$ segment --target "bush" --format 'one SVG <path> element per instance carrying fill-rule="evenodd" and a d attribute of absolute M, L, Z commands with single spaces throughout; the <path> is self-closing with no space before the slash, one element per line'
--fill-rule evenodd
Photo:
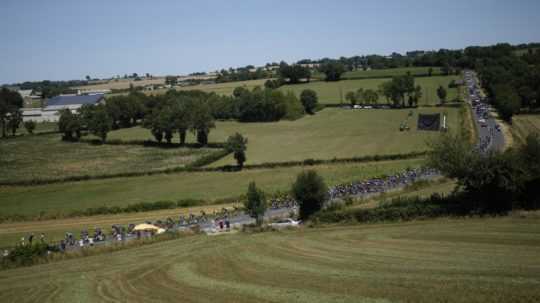
<path fill-rule="evenodd" d="M 24 124 L 24 126 L 28 134 L 33 134 L 34 131 L 36 127 L 36 122 L 32 121 L 25 121 Z"/>

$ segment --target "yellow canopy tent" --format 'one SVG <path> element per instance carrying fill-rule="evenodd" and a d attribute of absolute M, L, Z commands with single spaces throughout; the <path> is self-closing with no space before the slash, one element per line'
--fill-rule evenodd
<path fill-rule="evenodd" d="M 156 226 L 149 224 L 138 224 L 140 225 L 136 225 L 133 230 L 136 231 L 158 231 L 160 228 Z"/>

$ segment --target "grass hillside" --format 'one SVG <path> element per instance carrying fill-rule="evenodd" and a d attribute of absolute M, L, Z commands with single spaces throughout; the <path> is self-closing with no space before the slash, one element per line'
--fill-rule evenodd
<path fill-rule="evenodd" d="M 4 215 L 20 214 L 25 215 L 38 215 L 42 212 L 49 213 L 62 213 L 94 207 L 105 206 L 125 206 L 139 202 L 153 202 L 162 200 L 197 199 L 211 200 L 237 197 L 245 193 L 249 182 L 254 181 L 264 190 L 270 193 L 278 191 L 288 191 L 297 176 L 305 167 L 290 167 L 288 168 L 262 169 L 246 170 L 232 173 L 222 172 L 206 172 L 167 174 L 137 177 L 94 180 L 87 181 L 27 187 L 12 186 L 8 187 L 0 187 L 0 213 Z M 410 160 L 366 163 L 359 163 L 311 166 L 306 168 L 313 169 L 323 176 L 328 185 L 333 185 L 398 172 L 410 167 L 422 166 L 423 160 L 419 159 Z"/>
<path fill-rule="evenodd" d="M 128 172 L 139 172 L 157 170 L 173 167 L 183 166 L 213 151 L 209 149 L 174 148 L 168 149 L 135 145 L 94 145 L 83 142 L 62 142 L 60 134 L 49 134 L 51 135 L 27 136 L 0 141 L 0 166 L 2 170 L 0 181 L 21 181 L 33 179 L 50 179 L 73 176 L 110 174 Z"/>
<path fill-rule="evenodd" d="M 448 220 L 444 219 L 420 222 L 389 224 L 377 224 L 346 227 L 319 228 L 251 235 L 241 234 L 214 237 L 194 236 L 111 253 L 0 272 L 0 302 L 89 302 L 108 301 L 137 302 L 168 302 L 180 300 L 190 302 L 429 302 L 538 302 L 540 298 L 540 219 L 492 218 L 487 219 Z"/>
<path fill-rule="evenodd" d="M 282 162 L 291 160 L 343 158 L 357 156 L 393 154 L 427 150 L 426 140 L 440 134 L 436 132 L 416 131 L 417 113 L 447 113 L 449 128 L 457 128 L 459 119 L 459 108 L 434 108 L 412 109 L 414 115 L 408 120 L 412 131 L 402 133 L 399 129 L 400 125 L 408 116 L 410 109 L 394 110 L 347 110 L 332 108 L 325 109 L 312 116 L 307 116 L 295 121 L 282 121 L 270 123 L 244 123 L 229 121 L 215 123 L 217 127 L 210 132 L 210 142 L 225 142 L 228 136 L 238 132 L 248 138 L 247 164 L 254 164 L 268 162 Z M 130 128 L 112 132 L 109 137 L 113 139 L 151 139 L 151 134 L 147 129 L 137 128 Z M 216 166 L 234 163 L 234 159 L 230 156 L 212 164 Z"/>
<path fill-rule="evenodd" d="M 319 102 L 325 104 L 337 104 L 341 103 L 341 94 L 343 97 L 343 103 L 349 103 L 345 98 L 348 91 L 355 91 L 360 88 L 377 90 L 380 84 L 386 81 L 391 81 L 388 79 L 362 79 L 358 80 L 343 80 L 335 82 L 315 81 L 309 83 L 292 85 L 286 85 L 279 88 L 283 91 L 292 91 L 299 96 L 304 89 L 311 89 L 317 92 L 319 98 Z M 456 88 L 449 89 L 448 85 L 452 80 L 456 80 L 460 78 L 459 76 L 438 76 L 436 77 L 423 77 L 415 79 L 415 84 L 420 85 L 423 89 L 423 95 L 419 102 L 419 105 L 434 105 L 439 103 L 436 92 L 437 88 L 441 85 L 447 89 L 448 93 L 447 100 L 452 100 L 457 97 L 458 91 Z M 383 104 L 387 103 L 384 97 L 380 96 L 378 103 Z"/>

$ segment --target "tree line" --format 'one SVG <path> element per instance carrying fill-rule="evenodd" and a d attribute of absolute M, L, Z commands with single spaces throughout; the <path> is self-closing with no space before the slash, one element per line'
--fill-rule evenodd
<path fill-rule="evenodd" d="M 303 92 L 300 99 L 291 92 L 284 93 L 280 91 L 259 87 L 249 90 L 243 87 L 239 87 L 234 90 L 232 97 L 199 91 L 182 91 L 170 90 L 163 95 L 149 96 L 135 90 L 127 95 L 108 97 L 105 104 L 93 105 L 83 105 L 76 114 L 69 110 L 60 111 L 59 130 L 63 135 L 63 140 L 78 140 L 84 131 L 94 134 L 105 143 L 108 133 L 112 130 L 139 125 L 150 130 L 156 141 L 171 143 L 177 133 L 180 145 L 185 145 L 187 133 L 193 133 L 198 143 L 202 145 L 207 145 L 210 131 L 215 127 L 215 119 L 233 119 L 243 122 L 261 122 L 278 121 L 282 119 L 298 119 L 307 113 L 313 115 L 318 102 L 316 93 L 310 90 Z"/>
<path fill-rule="evenodd" d="M 515 54 L 516 47 L 506 44 L 500 44 L 495 46 L 485 47 L 466 48 L 464 54 L 469 59 L 467 67 L 473 68 L 478 72 L 482 85 L 485 89 L 491 102 L 505 120 L 511 122 L 512 116 L 523 111 L 538 111 L 540 108 L 539 95 L 540 97 L 540 51 L 538 50 L 528 52 L 521 56 Z"/>
<path fill-rule="evenodd" d="M 212 110 L 213 114 L 216 119 L 234 119 L 243 122 L 265 122 L 278 121 L 282 119 L 293 120 L 300 118 L 306 113 L 313 113 L 312 106 L 312 102 L 305 107 L 301 100 L 292 92 L 285 92 L 269 88 L 256 87 L 251 90 L 244 87 L 238 87 L 234 89 L 232 96 L 222 96 L 215 94 L 209 94 L 209 102 L 212 106 Z M 313 102 L 317 103 L 316 96 Z"/>
<path fill-rule="evenodd" d="M 384 96 L 389 104 L 391 100 L 393 107 L 407 107 L 405 106 L 413 107 L 417 106 L 419 101 L 422 96 L 422 90 L 421 86 L 415 84 L 415 80 L 413 76 L 409 72 L 405 75 L 401 76 L 394 76 L 391 81 L 387 81 L 383 82 L 379 85 L 379 90 L 382 96 Z"/>
<path fill-rule="evenodd" d="M 430 143 L 434 151 L 428 156 L 430 166 L 437 169 L 449 178 L 456 179 L 463 193 L 462 203 L 468 203 L 466 208 L 474 212 L 487 213 L 498 213 L 505 212 L 515 209 L 538 209 L 540 205 L 540 136 L 534 133 L 529 135 L 523 145 L 509 149 L 503 152 L 491 152 L 487 154 L 481 154 L 476 151 L 469 141 L 456 134 L 446 133 L 438 139 Z"/>

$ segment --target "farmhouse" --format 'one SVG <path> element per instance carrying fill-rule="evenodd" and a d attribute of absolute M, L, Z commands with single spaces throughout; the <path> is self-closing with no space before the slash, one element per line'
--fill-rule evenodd
<path fill-rule="evenodd" d="M 40 109 L 35 108 L 23 110 L 23 121 L 27 121 L 31 120 L 37 122 L 46 122 L 44 121 L 55 122 L 59 120 L 59 110 L 68 109 L 75 113 L 80 108 L 84 105 L 97 105 L 105 102 L 104 94 L 94 94 L 92 95 L 66 95 L 58 96 L 48 99 L 44 108 Z"/>

